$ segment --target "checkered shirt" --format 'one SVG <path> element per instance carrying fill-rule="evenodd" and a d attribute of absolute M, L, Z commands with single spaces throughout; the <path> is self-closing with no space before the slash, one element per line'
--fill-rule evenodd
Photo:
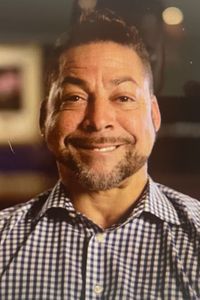
<path fill-rule="evenodd" d="M 166 187 L 155 183 L 150 179 L 146 190 L 137 205 L 127 219 L 121 223 L 104 230 L 83 215 L 75 211 L 60 182 L 52 190 L 26 203 L 5 210 L 0 213 L 0 300 L 77 300 L 81 299 L 92 300 L 112 299 L 119 300 L 134 299 L 138 300 L 165 299 L 200 299 L 200 202 Z"/>

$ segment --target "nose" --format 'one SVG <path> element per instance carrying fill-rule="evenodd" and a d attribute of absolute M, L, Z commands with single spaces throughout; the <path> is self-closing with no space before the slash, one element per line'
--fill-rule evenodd
<path fill-rule="evenodd" d="M 86 112 L 85 117 L 82 124 L 84 130 L 89 131 L 97 131 L 106 130 L 114 128 L 115 118 L 115 113 L 114 109 L 109 101 L 110 100 L 106 100 L 97 98 L 97 99 L 92 99 L 88 105 Z"/>

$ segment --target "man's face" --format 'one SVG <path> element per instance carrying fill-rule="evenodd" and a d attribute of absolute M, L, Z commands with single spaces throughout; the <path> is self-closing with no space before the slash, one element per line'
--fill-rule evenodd
<path fill-rule="evenodd" d="M 145 73 L 143 65 L 140 59 L 133 49 L 113 42 L 97 42 L 74 47 L 63 53 L 60 59 L 60 69 L 57 81 L 53 83 L 47 105 L 47 118 L 45 124 L 44 131 L 47 144 L 50 150 L 55 154 L 61 174 L 66 177 L 74 178 L 76 182 L 86 189 L 95 191 L 104 190 L 119 186 L 125 180 L 140 170 L 146 171 L 147 160 L 151 152 L 155 138 L 155 134 L 160 125 L 160 115 L 156 100 L 150 93 L 148 77 Z"/>

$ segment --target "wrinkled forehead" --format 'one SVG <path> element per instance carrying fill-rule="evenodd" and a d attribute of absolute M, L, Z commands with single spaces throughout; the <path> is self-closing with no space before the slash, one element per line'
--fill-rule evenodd
<path fill-rule="evenodd" d="M 132 76 L 140 85 L 146 81 L 149 89 L 151 89 L 151 80 L 149 76 L 149 73 L 146 69 L 144 64 L 142 60 L 135 50 L 131 47 L 113 42 L 93 42 L 69 48 L 62 52 L 59 59 L 59 63 L 58 80 L 62 80 L 63 77 L 68 75 L 81 76 L 82 74 L 86 77 L 92 74 L 96 75 L 98 73 L 108 79 L 121 77 Z M 91 81 L 91 75 L 90 78 Z"/>
<path fill-rule="evenodd" d="M 119 69 L 123 68 L 127 70 L 136 70 L 144 75 L 145 71 L 146 72 L 144 64 L 142 60 L 133 48 L 115 43 L 116 42 L 93 42 L 91 43 L 85 44 L 70 48 L 62 52 L 59 59 L 59 72 L 64 72 L 68 70 L 100 68 L 115 69 L 119 68 Z"/>

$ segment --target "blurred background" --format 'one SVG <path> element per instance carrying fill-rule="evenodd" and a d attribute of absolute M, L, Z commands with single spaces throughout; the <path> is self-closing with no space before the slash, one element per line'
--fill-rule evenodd
<path fill-rule="evenodd" d="M 54 160 L 46 148 L 40 136 L 38 127 L 39 107 L 44 95 L 44 70 L 52 44 L 61 33 L 67 30 L 69 26 L 80 14 L 82 10 L 89 11 L 95 8 L 110 8 L 133 24 L 137 25 L 142 34 L 150 55 L 154 76 L 155 93 L 157 95 L 162 115 L 162 126 L 150 160 L 149 172 L 155 180 L 195 197 L 200 198 L 200 70 L 200 62 L 199 58 L 200 48 L 200 21 L 199 17 L 200 1 L 194 0 L 119 0 L 20 0 L 0 0 L 0 209 L 22 202 L 50 187 L 57 181 L 57 173 Z"/>

